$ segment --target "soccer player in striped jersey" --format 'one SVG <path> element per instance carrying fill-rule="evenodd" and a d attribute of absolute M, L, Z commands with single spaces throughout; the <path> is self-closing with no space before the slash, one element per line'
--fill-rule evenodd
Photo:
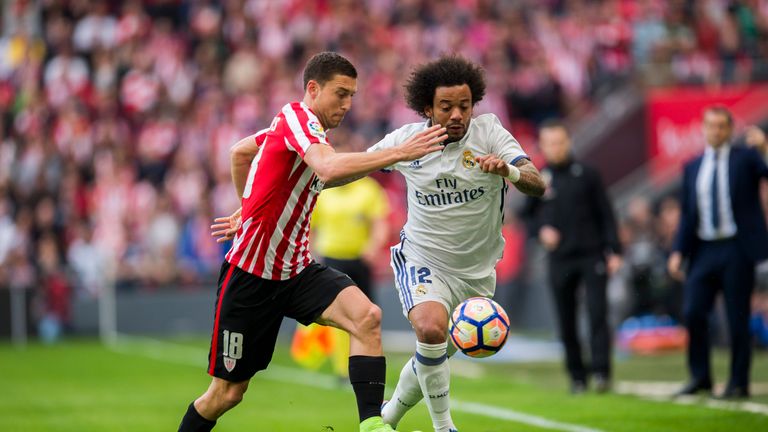
<path fill-rule="evenodd" d="M 542 196 L 545 188 L 542 178 L 517 141 L 502 125 L 494 114 L 484 114 L 473 118 L 473 108 L 485 95 L 485 84 L 482 69 L 461 57 L 447 56 L 416 68 L 406 86 L 406 99 L 409 107 L 425 118 L 424 122 L 405 125 L 387 135 L 368 151 L 375 153 L 402 145 L 410 135 L 437 125 L 445 126 L 449 137 L 443 151 L 429 154 L 412 162 L 399 162 L 388 168 L 398 170 L 405 178 L 408 188 L 408 214 L 399 245 L 392 247 L 391 265 L 395 273 L 395 283 L 405 315 L 411 322 L 417 337 L 416 354 L 405 364 L 392 399 L 381 409 L 384 422 L 395 427 L 406 412 L 423 398 L 428 409 L 436 432 L 457 431 L 449 411 L 448 316 L 457 305 L 468 298 L 478 296 L 493 297 L 496 281 L 495 265 L 501 257 L 504 241 L 501 232 L 507 181 L 527 195 Z"/>
<path fill-rule="evenodd" d="M 313 261 L 308 248 L 309 221 L 317 196 L 323 188 L 341 184 L 392 164 L 417 159 L 443 148 L 442 143 L 447 137 L 444 128 L 436 126 L 415 134 L 402 144 L 377 153 L 335 153 L 326 136 L 326 131 L 339 125 L 349 109 L 356 90 L 357 71 L 348 60 L 338 54 L 326 52 L 311 57 L 304 69 L 304 101 L 286 104 L 268 128 L 239 141 L 232 149 L 232 177 L 238 194 L 242 199 L 241 209 L 228 218 L 218 219 L 213 228 L 220 241 L 234 238 L 233 246 L 227 254 L 220 273 L 208 367 L 212 381 L 207 391 L 189 405 L 178 431 L 210 431 L 222 414 L 240 402 L 253 375 L 266 368 L 271 359 L 281 322 L 287 316 L 305 324 L 315 322 L 340 328 L 350 333 L 349 377 L 357 400 L 361 432 L 381 432 L 394 431 L 379 417 L 385 378 L 385 360 L 382 355 L 380 325 L 381 311 L 354 284 L 347 275 Z"/>

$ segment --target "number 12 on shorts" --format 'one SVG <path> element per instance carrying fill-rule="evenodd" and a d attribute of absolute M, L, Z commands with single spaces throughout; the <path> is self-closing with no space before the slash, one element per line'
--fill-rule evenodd
<path fill-rule="evenodd" d="M 430 269 L 426 267 L 422 267 L 418 269 L 414 266 L 410 266 L 409 271 L 410 278 L 411 282 L 411 285 L 415 285 L 418 283 L 422 284 L 425 283 L 432 283 L 432 280 L 427 277 L 431 275 Z"/>
<path fill-rule="evenodd" d="M 233 359 L 240 359 L 242 355 L 243 334 L 236 332 L 231 332 L 227 330 L 223 330 L 223 355 L 229 357 Z"/>

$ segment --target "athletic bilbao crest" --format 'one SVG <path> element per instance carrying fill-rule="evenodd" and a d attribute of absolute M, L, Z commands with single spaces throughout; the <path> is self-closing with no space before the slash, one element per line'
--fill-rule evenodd
<path fill-rule="evenodd" d="M 237 360 L 224 355 L 223 359 L 224 361 L 224 365 L 227 371 L 230 372 L 234 369 Z"/>

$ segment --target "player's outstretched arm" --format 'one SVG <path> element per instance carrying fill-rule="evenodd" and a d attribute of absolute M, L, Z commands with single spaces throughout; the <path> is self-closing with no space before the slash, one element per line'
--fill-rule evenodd
<path fill-rule="evenodd" d="M 420 158 L 427 154 L 443 149 L 443 141 L 447 140 L 446 129 L 436 125 L 415 134 L 401 145 L 375 152 L 337 153 L 330 147 L 323 145 L 311 145 L 304 156 L 304 161 L 316 174 L 323 183 L 335 185 L 339 182 L 360 177 L 402 161 L 408 161 Z"/>
<path fill-rule="evenodd" d="M 259 145 L 255 137 L 262 132 L 259 133 L 248 136 L 240 140 L 230 149 L 231 169 L 231 176 L 237 192 L 238 198 L 242 199 L 247 180 L 248 175 L 252 161 L 259 151 Z"/>
<path fill-rule="evenodd" d="M 531 196 L 540 197 L 544 194 L 546 187 L 537 168 L 528 159 L 521 159 L 516 162 L 514 166 L 508 164 L 503 160 L 491 154 L 477 157 L 476 160 L 481 170 L 488 173 L 496 174 L 509 179 L 518 190 L 523 193 Z"/>

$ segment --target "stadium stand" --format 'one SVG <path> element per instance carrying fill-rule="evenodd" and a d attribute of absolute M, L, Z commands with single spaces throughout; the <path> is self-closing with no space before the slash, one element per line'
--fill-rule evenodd
<path fill-rule="evenodd" d="M 7 1 L 3 2 L 0 50 L 0 274 L 0 288 L 27 287 L 34 293 L 36 319 L 50 317 L 65 324 L 69 318 L 68 299 L 94 297 L 108 280 L 115 279 L 119 290 L 152 290 L 170 286 L 196 286 L 214 279 L 223 251 L 209 239 L 208 225 L 214 215 L 228 214 L 237 204 L 229 179 L 229 146 L 242 136 L 267 125 L 283 101 L 300 95 L 300 65 L 317 50 L 339 50 L 355 60 L 361 74 L 360 91 L 342 129 L 333 132 L 332 140 L 347 140 L 361 150 L 395 127 L 417 119 L 403 103 L 401 86 L 411 67 L 443 52 L 457 50 L 486 67 L 490 91 L 478 110 L 496 112 L 518 138 L 531 141 L 537 124 L 548 117 L 563 117 L 574 123 L 588 120 L 606 96 L 631 84 L 644 88 L 674 85 L 712 86 L 768 80 L 768 0 L 738 1 L 585 0 L 457 1 L 249 0 Z M 628 243 L 649 240 L 656 249 L 668 243 L 670 204 L 661 204 L 657 223 L 628 221 L 624 229 Z M 394 226 L 403 219 L 402 183 L 396 178 L 381 178 L 392 199 Z M 659 235 L 645 235 L 649 227 L 658 227 Z"/>

